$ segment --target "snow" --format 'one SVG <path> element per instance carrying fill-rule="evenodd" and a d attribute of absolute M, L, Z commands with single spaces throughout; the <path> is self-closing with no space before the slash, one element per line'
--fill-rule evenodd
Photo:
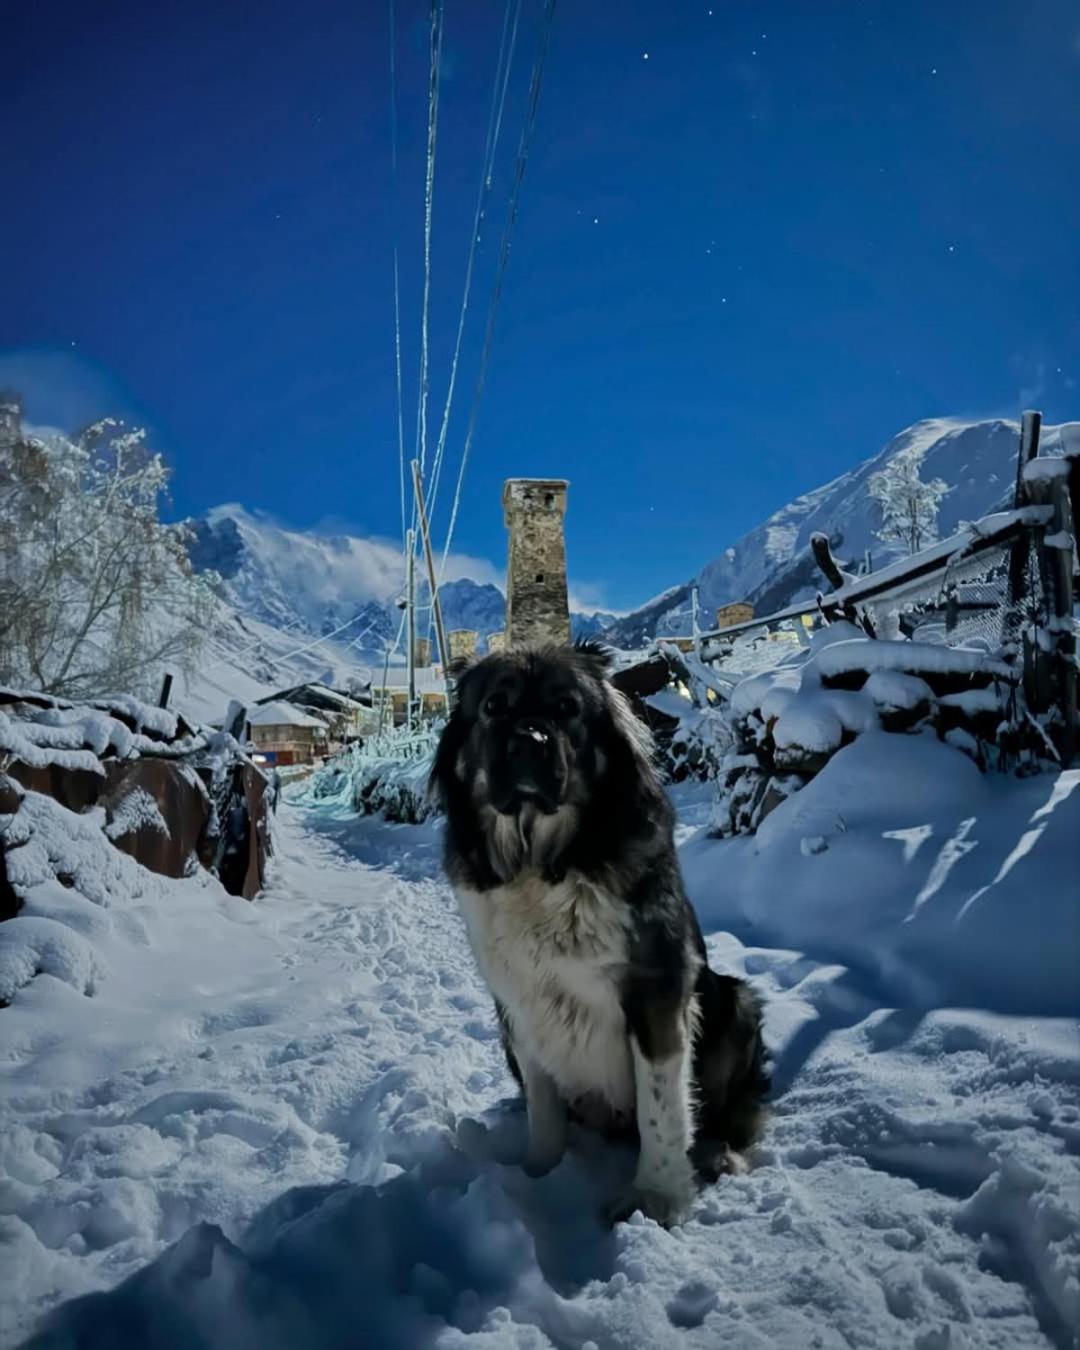
<path fill-rule="evenodd" d="M 799 747 L 816 752 L 828 752 L 841 744 L 845 730 L 858 734 L 877 726 L 877 715 L 872 700 L 862 691 L 809 689 L 788 698 L 773 727 L 773 740 L 778 750 Z M 767 695 L 761 711 L 766 715 L 770 700 Z"/>
<path fill-rule="evenodd" d="M 716 841 L 694 832 L 710 808 L 701 784 L 675 790 L 687 877 L 716 968 L 749 976 L 764 995 L 777 1073 L 774 1112 L 754 1170 L 705 1188 L 688 1223 L 669 1233 L 640 1217 L 609 1232 L 595 1217 L 633 1164 L 628 1152 L 583 1134 L 551 1175 L 532 1181 L 519 1168 L 524 1122 L 454 904 L 439 874 L 436 824 L 392 827 L 329 802 L 313 808 L 282 802 L 270 886 L 253 904 L 226 895 L 202 874 L 177 883 L 152 877 L 104 842 L 99 823 L 27 793 L 22 885 L 33 883 L 32 914 L 0 925 L 0 937 L 23 927 L 27 951 L 46 916 L 98 963 L 91 972 L 61 948 L 0 1014 L 0 1262 L 10 1279 L 0 1314 L 0 1344 L 14 1343 L 54 1309 L 37 1347 L 304 1350 L 586 1347 L 902 1347 L 1011 1350 L 1068 1345 L 1080 1298 L 1080 1071 L 1073 846 L 1080 823 L 1079 775 L 984 779 L 963 756 L 927 737 L 866 733 L 767 818 L 755 838 Z M 71 889 L 53 879 L 61 861 L 77 870 Z"/>
<path fill-rule="evenodd" d="M 862 639 L 831 644 L 815 656 L 815 664 L 820 674 L 827 678 L 859 671 L 905 671 L 913 673 L 963 674 L 991 674 L 1006 679 L 1015 679 L 1015 674 L 1005 662 L 989 657 L 984 651 L 919 642 L 897 642 Z"/>
<path fill-rule="evenodd" d="M 1061 458 L 1040 456 L 1030 461 L 1024 466 L 1023 473 L 1024 480 L 1029 483 L 1038 481 L 1043 482 L 1068 478 L 1070 471 L 1070 462 Z"/>
<path fill-rule="evenodd" d="M 113 812 L 112 819 L 105 827 L 106 836 L 115 840 L 144 828 L 151 828 L 169 838 L 171 833 L 154 797 L 144 789 L 136 786 L 126 793 L 117 804 Z"/>
<path fill-rule="evenodd" d="M 935 701 L 935 696 L 925 681 L 918 677 L 898 670 L 874 669 L 862 689 L 879 708 L 895 710 L 912 710 L 924 704 L 929 705 Z M 999 700 L 993 695 L 996 707 Z"/>
<path fill-rule="evenodd" d="M 54 765 L 71 770 L 83 770 L 103 776 L 104 769 L 95 753 L 90 750 L 65 747 L 64 742 L 81 745 L 81 737 L 74 732 L 61 732 L 50 738 L 46 747 L 39 744 L 39 737 L 34 735 L 34 724 L 16 721 L 0 709 L 0 752 L 6 753 L 31 768 L 44 768 Z"/>

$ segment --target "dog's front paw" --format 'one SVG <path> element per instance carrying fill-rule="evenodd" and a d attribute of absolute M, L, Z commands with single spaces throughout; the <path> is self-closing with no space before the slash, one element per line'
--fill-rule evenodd
<path fill-rule="evenodd" d="M 696 1189 L 692 1176 L 688 1174 L 672 1184 L 662 1185 L 650 1180 L 637 1180 L 607 1208 L 606 1215 L 609 1224 L 623 1222 L 638 1210 L 664 1227 L 669 1228 L 682 1223 L 689 1215 L 696 1197 Z"/>

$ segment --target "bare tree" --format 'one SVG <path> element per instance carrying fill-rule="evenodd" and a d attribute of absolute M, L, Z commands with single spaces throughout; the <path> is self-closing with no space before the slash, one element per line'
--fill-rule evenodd
<path fill-rule="evenodd" d="M 194 575 L 186 553 L 187 527 L 162 523 L 157 512 L 169 476 L 160 456 L 147 449 L 143 430 L 128 430 L 111 417 L 95 424 L 73 439 L 58 436 L 46 441 L 14 435 L 0 444 L 0 682 L 37 688 L 57 695 L 90 697 L 118 691 L 153 694 L 165 667 L 192 669 L 217 602 L 207 579 Z"/>
<path fill-rule="evenodd" d="M 882 525 L 877 533 L 881 539 L 902 543 L 912 555 L 937 540 L 937 518 L 941 500 L 950 489 L 947 483 L 940 479 L 921 481 L 919 458 L 909 451 L 897 455 L 867 481 L 869 494 L 882 505 Z"/>

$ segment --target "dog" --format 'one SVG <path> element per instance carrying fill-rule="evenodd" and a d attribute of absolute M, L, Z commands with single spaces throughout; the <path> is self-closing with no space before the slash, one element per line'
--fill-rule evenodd
<path fill-rule="evenodd" d="M 457 670 L 457 702 L 438 742 L 430 789 L 446 813 L 445 867 L 467 926 L 473 953 L 492 994 L 509 1066 L 523 1091 L 527 1115 L 526 1172 L 541 1176 L 558 1163 L 566 1147 L 568 1118 L 612 1133 L 636 1133 L 641 1144 L 633 1186 L 607 1214 L 614 1222 L 639 1209 L 667 1227 L 688 1213 L 700 1180 L 744 1167 L 742 1155 L 759 1133 L 767 1087 L 760 1001 L 745 982 L 709 970 L 701 930 L 684 891 L 673 839 L 673 812 L 654 766 L 649 733 L 610 681 L 610 656 L 602 646 L 586 640 L 573 646 L 527 645 L 489 655 Z"/>

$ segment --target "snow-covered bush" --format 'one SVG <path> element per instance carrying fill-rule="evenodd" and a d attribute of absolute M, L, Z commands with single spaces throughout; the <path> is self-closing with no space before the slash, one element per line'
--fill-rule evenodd
<path fill-rule="evenodd" d="M 362 815 L 380 815 L 390 822 L 418 824 L 437 812 L 428 795 L 427 785 L 434 759 L 434 744 L 428 749 L 420 749 L 407 757 L 374 755 L 351 751 L 330 761 L 312 774 L 299 795 L 313 802 L 338 805 Z"/>
<path fill-rule="evenodd" d="M 160 522 L 157 511 L 169 477 L 160 455 L 147 449 L 143 430 L 128 431 L 115 419 L 104 419 L 72 439 L 56 435 L 46 441 L 20 437 L 0 448 L 0 682 L 69 696 L 96 697 L 118 688 L 153 695 L 165 669 L 190 670 L 216 603 L 206 579 L 193 574 L 185 550 L 186 528 Z"/>

